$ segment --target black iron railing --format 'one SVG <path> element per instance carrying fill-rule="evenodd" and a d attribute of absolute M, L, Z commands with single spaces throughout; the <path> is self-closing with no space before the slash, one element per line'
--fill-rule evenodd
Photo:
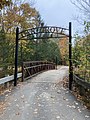
<path fill-rule="evenodd" d="M 55 64 L 51 62 L 43 61 L 31 61 L 29 62 L 23 62 L 23 63 L 22 67 L 23 65 L 22 70 L 22 81 L 26 80 L 32 77 L 33 76 L 34 76 L 39 73 L 43 71 L 55 69 Z"/>

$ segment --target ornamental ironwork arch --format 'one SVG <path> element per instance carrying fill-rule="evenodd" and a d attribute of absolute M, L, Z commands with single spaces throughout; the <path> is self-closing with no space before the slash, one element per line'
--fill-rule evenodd
<path fill-rule="evenodd" d="M 18 40 L 27 40 L 40 39 L 44 39 L 48 38 L 46 39 L 53 38 L 57 38 L 66 37 L 70 37 L 66 34 L 64 33 L 70 29 L 68 29 L 59 27 L 51 26 L 44 26 L 42 27 L 38 27 L 26 30 L 19 32 Z"/>
<path fill-rule="evenodd" d="M 16 29 L 16 42 L 15 57 L 15 69 L 14 82 L 14 86 L 18 85 L 17 84 L 17 74 L 18 58 L 18 44 L 19 40 L 35 40 L 40 39 L 44 39 L 48 38 L 46 39 L 53 38 L 60 38 L 69 37 L 69 89 L 71 90 L 72 83 L 73 79 L 73 75 L 72 62 L 72 45 L 71 38 L 72 40 L 71 33 L 71 22 L 69 22 L 69 27 L 68 29 L 60 27 L 50 26 L 43 26 L 34 28 L 21 31 L 20 32 L 18 26 Z"/>

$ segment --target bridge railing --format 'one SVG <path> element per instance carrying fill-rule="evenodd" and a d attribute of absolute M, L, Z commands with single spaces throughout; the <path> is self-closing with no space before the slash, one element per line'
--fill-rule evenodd
<path fill-rule="evenodd" d="M 79 93 L 79 95 L 83 96 L 83 99 L 85 103 L 89 103 L 90 103 L 90 82 L 85 81 L 84 79 L 79 77 L 79 76 L 74 74 L 73 77 L 73 81 L 74 79 L 73 84 L 73 88 L 74 92 Z M 85 102 L 85 101 L 86 101 L 87 102 Z"/>
<path fill-rule="evenodd" d="M 30 61 L 28 62 L 23 62 L 22 69 L 22 81 L 26 80 L 30 78 L 43 71 L 55 69 L 55 64 L 51 62 L 43 61 Z"/>
<path fill-rule="evenodd" d="M 83 87 L 85 89 L 90 89 L 90 82 L 88 82 L 78 76 L 74 74 L 73 77 L 74 82 L 75 82 L 79 85 Z"/>

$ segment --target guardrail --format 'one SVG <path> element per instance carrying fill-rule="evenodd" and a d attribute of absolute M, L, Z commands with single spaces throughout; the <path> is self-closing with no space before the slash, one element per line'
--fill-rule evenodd
<path fill-rule="evenodd" d="M 86 80 L 84 80 L 80 78 L 76 75 L 74 73 L 73 78 L 73 80 L 78 84 L 85 88 L 86 89 L 90 89 L 90 83 L 85 81 Z"/>
<path fill-rule="evenodd" d="M 26 80 L 33 76 L 34 76 L 43 71 L 55 69 L 55 64 L 51 62 L 43 61 L 32 61 L 34 62 L 31 61 L 29 62 L 23 62 L 22 75 L 22 81 Z"/>
<path fill-rule="evenodd" d="M 73 75 L 73 80 L 74 80 L 73 84 L 73 88 L 74 92 L 76 92 L 77 95 L 81 95 L 82 96 L 82 100 L 86 103 L 85 104 L 90 106 L 90 83 L 88 82 L 87 82 L 81 78 L 80 79 L 77 75 Z"/>
<path fill-rule="evenodd" d="M 8 83 L 6 82 L 10 82 L 14 80 L 14 75 L 10 75 L 12 76 L 8 76 L 0 79 L 0 85 L 3 84 Z M 18 73 L 17 76 L 17 78 L 21 78 L 22 77 L 22 73 Z"/>

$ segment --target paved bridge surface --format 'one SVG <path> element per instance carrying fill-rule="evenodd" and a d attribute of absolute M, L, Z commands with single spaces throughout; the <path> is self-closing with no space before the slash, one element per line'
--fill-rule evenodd
<path fill-rule="evenodd" d="M 0 120 L 90 120 L 90 111 L 85 108 L 87 107 L 84 106 L 78 101 L 76 99 L 69 90 L 64 88 L 62 82 L 64 77 L 68 75 L 68 67 L 65 67 L 61 67 L 57 70 L 52 70 L 44 72 L 36 76 L 25 82 L 18 84 L 18 86 L 14 88 L 11 92 L 5 95 L 1 96 L 3 100 L 5 96 L 5 100 L 6 101 L 2 101 L 3 107 L 1 107 L 0 112 Z"/>

